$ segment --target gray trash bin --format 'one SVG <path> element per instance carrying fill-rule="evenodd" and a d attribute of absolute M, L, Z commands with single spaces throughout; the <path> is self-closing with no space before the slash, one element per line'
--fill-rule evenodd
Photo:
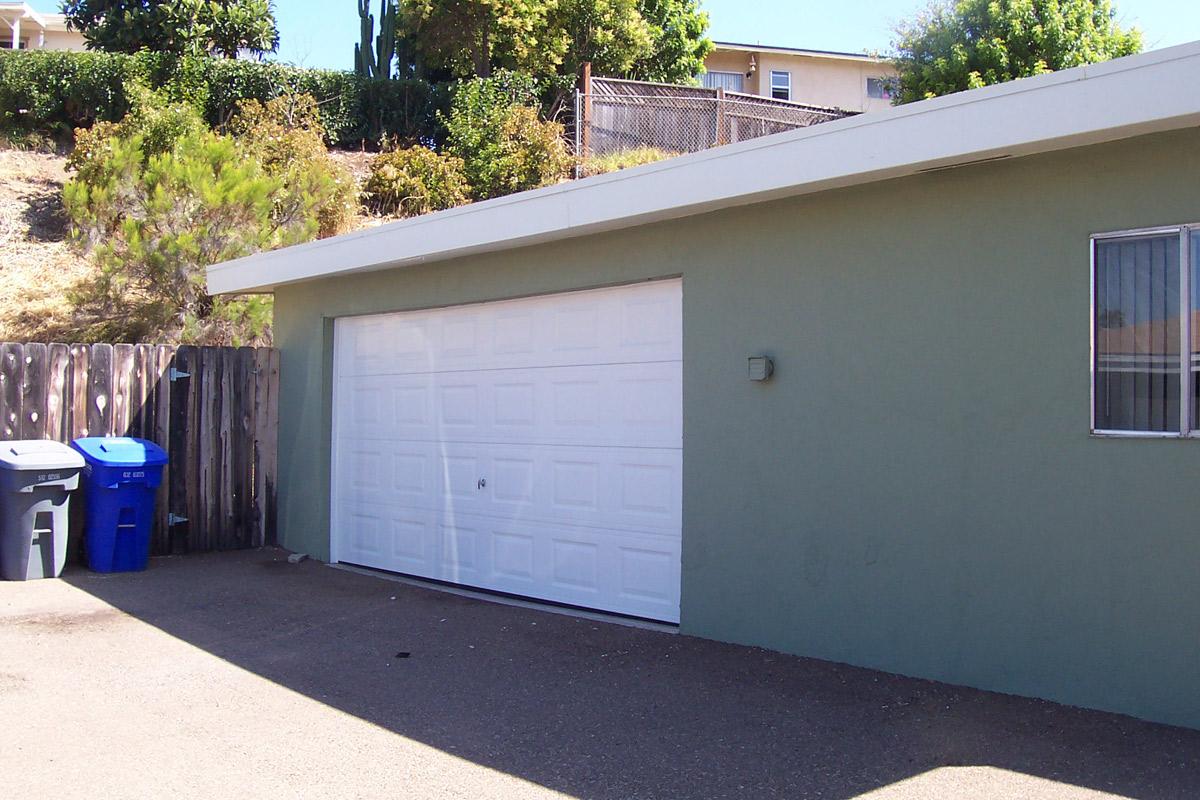
<path fill-rule="evenodd" d="M 70 492 L 77 488 L 84 461 L 81 455 L 68 446 L 57 442 L 40 440 L 0 442 L 0 578 L 7 580 L 26 580 L 59 576 L 66 562 L 68 527 L 68 504 Z"/>

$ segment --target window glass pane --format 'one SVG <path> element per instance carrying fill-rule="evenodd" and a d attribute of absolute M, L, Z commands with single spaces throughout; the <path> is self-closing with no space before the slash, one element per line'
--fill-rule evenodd
<path fill-rule="evenodd" d="M 1189 382 L 1190 386 L 1190 425 L 1192 429 L 1200 428 L 1200 230 L 1190 232 L 1190 310 L 1190 334 L 1191 342 L 1190 365 L 1191 373 Z"/>
<path fill-rule="evenodd" d="M 704 73 L 701 77 L 701 84 L 706 88 L 712 89 L 721 88 L 726 91 L 735 92 L 742 92 L 744 88 L 744 78 L 743 74 L 734 72 L 715 72 L 712 71 Z"/>
<path fill-rule="evenodd" d="M 790 73 L 785 71 L 771 71 L 771 95 L 773 99 L 787 100 L 791 100 L 790 85 Z"/>
<path fill-rule="evenodd" d="M 1179 432 L 1180 356 L 1179 237 L 1175 235 L 1099 241 L 1095 246 L 1095 428 L 1101 430 Z"/>

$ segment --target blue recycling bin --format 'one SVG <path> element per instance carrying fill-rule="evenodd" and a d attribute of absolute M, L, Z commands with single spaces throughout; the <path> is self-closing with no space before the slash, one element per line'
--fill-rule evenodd
<path fill-rule="evenodd" d="M 74 440 L 72 447 L 84 457 L 83 485 L 86 514 L 84 529 L 85 547 L 89 568 L 105 573 L 143 570 L 147 567 L 156 501 L 156 490 L 161 484 L 163 468 L 168 463 L 165 451 L 153 442 L 130 437 L 89 437 Z"/>

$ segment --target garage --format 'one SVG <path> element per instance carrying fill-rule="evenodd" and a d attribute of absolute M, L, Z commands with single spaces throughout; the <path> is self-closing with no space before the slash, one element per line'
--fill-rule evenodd
<path fill-rule="evenodd" d="M 679 621 L 682 469 L 682 285 L 678 279 L 436 309 L 336 319 L 334 331 L 332 560 L 464 586 L 672 623 Z"/>
<path fill-rule="evenodd" d="M 678 624 L 683 634 L 1190 725 L 1200 724 L 1197 481 L 1200 459 L 1200 383 L 1171 377 L 1194 373 L 1200 325 L 1181 285 L 1200 286 L 1200 99 L 1200 43 L 952 95 L 477 203 L 213 266 L 207 276 L 213 293 L 272 292 L 280 363 L 278 525 L 282 545 L 312 557 Z"/>

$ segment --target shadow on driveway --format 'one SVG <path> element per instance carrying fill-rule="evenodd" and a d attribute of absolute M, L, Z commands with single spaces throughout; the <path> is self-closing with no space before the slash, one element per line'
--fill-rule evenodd
<path fill-rule="evenodd" d="M 222 660 L 382 728 L 486 767 L 580 798 L 803 798 L 908 797 L 955 796 L 1028 796 L 1019 783 L 1005 788 L 1006 777 L 1036 776 L 1042 797 L 1122 796 L 1147 799 L 1200 797 L 1200 733 L 1142 722 L 1133 719 L 686 637 L 467 599 L 307 562 L 289 566 L 282 550 L 156 559 L 147 573 L 104 576 L 74 570 L 65 577 L 71 585 Z M 919 777 L 943 767 L 986 767 L 995 784 L 948 781 L 941 789 L 923 789 Z"/>

